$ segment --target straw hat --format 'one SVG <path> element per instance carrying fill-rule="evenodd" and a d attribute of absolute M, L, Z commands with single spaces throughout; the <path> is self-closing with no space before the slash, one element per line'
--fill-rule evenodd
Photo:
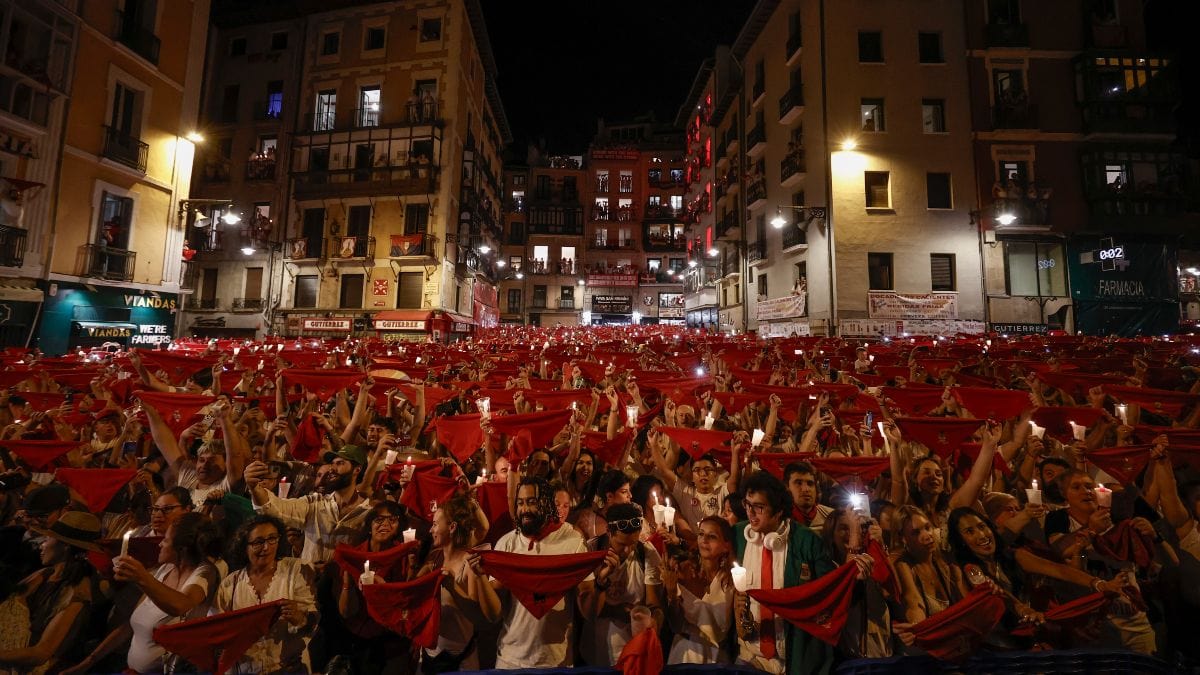
<path fill-rule="evenodd" d="M 52 525 L 48 528 L 30 527 L 30 530 L 40 535 L 50 537 L 67 544 L 89 551 L 99 552 L 103 550 L 97 542 L 101 539 L 101 524 L 98 518 L 91 513 L 79 511 L 71 511 L 64 514 Z"/>

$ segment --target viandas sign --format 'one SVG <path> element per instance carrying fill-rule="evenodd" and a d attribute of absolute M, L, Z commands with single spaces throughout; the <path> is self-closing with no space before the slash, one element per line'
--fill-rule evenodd
<path fill-rule="evenodd" d="M 1080 234 L 1072 237 L 1068 243 L 1068 267 L 1075 310 L 1075 330 L 1094 335 L 1116 334 L 1126 336 L 1160 334 L 1177 330 L 1179 321 L 1177 263 L 1177 244 L 1175 238 L 1131 235 Z"/>

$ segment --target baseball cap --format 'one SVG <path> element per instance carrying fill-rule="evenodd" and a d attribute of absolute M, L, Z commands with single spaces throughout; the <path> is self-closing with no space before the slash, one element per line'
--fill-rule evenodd
<path fill-rule="evenodd" d="M 354 445 L 346 445 L 340 451 L 324 453 L 324 462 L 331 462 L 336 458 L 341 458 L 360 466 L 366 465 L 367 457 L 366 453 L 360 446 Z"/>

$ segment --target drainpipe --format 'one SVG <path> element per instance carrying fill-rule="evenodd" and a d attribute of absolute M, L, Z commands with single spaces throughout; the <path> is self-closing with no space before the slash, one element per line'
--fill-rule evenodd
<path fill-rule="evenodd" d="M 836 267 L 833 222 L 833 187 L 832 156 L 829 133 L 829 118 L 827 57 L 825 7 L 825 0 L 821 0 L 819 8 L 821 44 L 820 57 L 823 118 L 823 149 L 826 168 L 826 216 L 825 223 L 829 276 L 829 317 L 827 321 L 827 336 L 837 335 L 837 310 Z"/>

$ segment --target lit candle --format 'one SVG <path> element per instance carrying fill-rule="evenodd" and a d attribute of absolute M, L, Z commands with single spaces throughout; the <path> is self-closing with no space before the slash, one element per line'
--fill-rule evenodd
<path fill-rule="evenodd" d="M 1118 404 L 1114 407 L 1118 416 L 1121 421 L 1122 425 L 1128 425 L 1127 414 L 1127 404 Z"/>
<path fill-rule="evenodd" d="M 232 348 L 232 352 L 235 357 L 240 353 L 240 347 L 236 346 Z"/>
<path fill-rule="evenodd" d="M 481 474 L 477 477 L 475 481 L 475 485 L 482 485 L 486 480 L 486 468 L 481 470 Z"/>
<path fill-rule="evenodd" d="M 257 370 L 261 371 L 262 370 L 264 369 L 265 363 L 263 359 L 260 359 L 260 360 L 257 365 Z"/>
<path fill-rule="evenodd" d="M 875 359 L 875 355 L 871 354 L 872 355 L 868 355 L 868 360 L 873 363 L 873 362 Z"/>
<path fill-rule="evenodd" d="M 696 376 L 703 376 L 704 374 L 704 369 L 701 367 L 697 367 L 696 370 Z"/>
<path fill-rule="evenodd" d="M 663 507 L 661 523 L 665 525 L 668 529 L 672 529 L 674 521 L 675 513 L 676 509 L 670 505 L 670 500 L 669 497 L 665 500 L 667 504 Z"/>
<path fill-rule="evenodd" d="M 291 484 L 288 482 L 286 477 L 281 477 L 277 486 L 277 493 L 280 498 L 287 498 L 290 492 Z"/>
<path fill-rule="evenodd" d="M 705 418 L 704 429 L 711 430 L 715 420 L 712 414 L 708 413 Z"/>
<path fill-rule="evenodd" d="M 731 570 L 731 575 L 733 584 L 736 590 L 740 592 L 745 592 L 748 587 L 747 570 L 735 561 Z"/>
<path fill-rule="evenodd" d="M 800 356 L 803 354 L 803 350 L 799 349 L 797 349 L 793 351 L 795 356 Z"/>
<path fill-rule="evenodd" d="M 1028 503 L 1033 504 L 1042 504 L 1042 492 L 1040 488 L 1037 479 L 1033 479 L 1031 482 L 1031 487 L 1026 489 Z"/>
<path fill-rule="evenodd" d="M 635 405 L 626 405 L 627 425 L 631 428 L 636 427 L 637 425 L 639 413 L 639 406 Z"/>
<path fill-rule="evenodd" d="M 360 586 L 372 585 L 374 583 L 375 573 L 370 570 L 370 560 L 365 560 L 363 566 L 363 572 L 360 578 Z"/>
<path fill-rule="evenodd" d="M 404 529 L 403 534 L 404 542 L 406 543 L 414 541 L 416 537 L 416 532 L 415 528 L 409 528 L 405 530 Z"/>
<path fill-rule="evenodd" d="M 483 419 L 490 419 L 490 397 L 482 397 L 476 400 L 476 405 L 480 414 Z"/>
<path fill-rule="evenodd" d="M 121 553 L 119 554 L 123 557 L 128 555 L 128 551 L 130 539 L 133 533 L 132 529 L 125 531 L 122 537 Z"/>
<path fill-rule="evenodd" d="M 1042 427 L 1036 424 L 1034 421 L 1030 420 L 1030 430 L 1032 435 L 1040 440 L 1044 437 L 1045 427 Z"/>
<path fill-rule="evenodd" d="M 852 493 L 849 497 L 849 501 L 852 508 L 856 511 L 862 510 L 866 504 L 866 499 L 865 495 L 858 493 Z"/>
<path fill-rule="evenodd" d="M 757 449 L 761 444 L 765 436 L 765 432 L 761 429 L 754 429 L 752 436 L 752 447 Z"/>
<path fill-rule="evenodd" d="M 1095 493 L 1098 506 L 1106 508 L 1111 508 L 1112 502 L 1112 490 L 1102 485 L 1104 484 L 1098 484 L 1095 489 Z"/>
<path fill-rule="evenodd" d="M 1085 440 L 1086 431 L 1086 427 L 1082 425 L 1079 425 L 1072 421 L 1069 422 L 1072 430 L 1074 440 L 1079 441 Z"/>

